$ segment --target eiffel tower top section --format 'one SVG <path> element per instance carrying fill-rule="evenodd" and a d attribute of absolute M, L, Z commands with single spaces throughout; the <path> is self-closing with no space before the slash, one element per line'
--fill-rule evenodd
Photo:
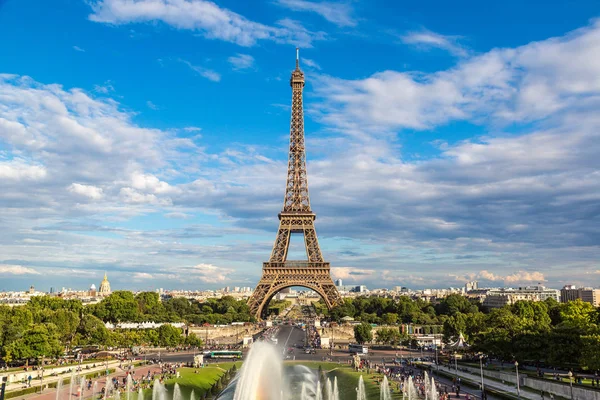
<path fill-rule="evenodd" d="M 296 69 L 291 73 L 290 83 L 292 90 L 292 106 L 291 115 L 290 138 L 287 179 L 283 210 L 281 214 L 301 214 L 314 216 L 311 210 L 310 205 L 307 175 L 306 164 L 305 142 L 303 112 L 303 89 L 305 84 L 304 75 L 299 66 L 299 50 L 297 47 L 296 52 Z"/>

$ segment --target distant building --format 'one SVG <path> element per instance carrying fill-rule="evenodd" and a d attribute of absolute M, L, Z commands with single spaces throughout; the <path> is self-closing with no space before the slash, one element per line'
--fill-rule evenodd
<path fill-rule="evenodd" d="M 343 282 L 342 279 L 337 279 L 335 282 L 336 287 L 341 287 L 343 286 Z"/>
<path fill-rule="evenodd" d="M 553 298 L 554 300 L 558 301 L 560 297 L 560 292 L 555 289 L 550 289 L 540 285 L 515 288 L 510 288 L 490 289 L 487 294 L 483 302 L 483 306 L 489 308 L 499 308 L 504 306 L 513 304 L 519 300 L 538 301 L 544 301 L 549 298 Z"/>
<path fill-rule="evenodd" d="M 89 289 L 89 296 L 92 297 L 96 297 L 97 295 L 97 289 L 95 285 L 96 284 L 92 284 Z"/>
<path fill-rule="evenodd" d="M 111 290 L 109 281 L 108 281 L 106 273 L 105 273 L 103 281 L 101 283 L 99 288 L 98 293 L 100 296 L 107 296 L 111 294 Z"/>
<path fill-rule="evenodd" d="M 478 282 L 476 281 L 470 281 L 472 282 L 467 282 L 465 285 L 465 291 L 467 292 L 475 290 L 479 289 L 478 288 Z"/>
<path fill-rule="evenodd" d="M 569 301 L 573 301 L 579 299 L 583 301 L 591 304 L 595 307 L 600 307 L 600 289 L 588 287 L 579 288 L 574 285 L 566 285 L 560 290 L 561 296 L 560 301 L 564 303 Z"/>
<path fill-rule="evenodd" d="M 29 289 L 29 294 L 31 294 L 35 293 L 35 289 L 33 285 L 31 285 Z"/>

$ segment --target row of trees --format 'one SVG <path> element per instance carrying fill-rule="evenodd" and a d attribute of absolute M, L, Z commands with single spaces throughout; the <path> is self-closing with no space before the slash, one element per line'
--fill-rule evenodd
<path fill-rule="evenodd" d="M 201 340 L 192 333 L 184 336 L 181 329 L 165 324 L 156 329 L 120 329 L 110 330 L 106 328 L 105 323 L 150 321 L 159 322 L 216 323 L 228 323 L 234 321 L 248 321 L 252 319 L 246 304 L 231 297 L 210 300 L 204 303 L 200 303 L 182 298 L 171 299 L 161 302 L 157 293 L 145 292 L 134 296 L 131 292 L 117 291 L 95 305 L 84 306 L 79 300 L 67 300 L 57 297 L 44 296 L 34 297 L 26 305 L 18 307 L 0 306 L 0 356 L 6 361 L 35 359 L 42 356 L 49 357 L 57 357 L 63 354 L 66 349 L 83 345 L 97 345 L 111 347 L 127 347 L 139 345 L 166 346 L 172 347 L 180 345 L 201 346 Z"/>
<path fill-rule="evenodd" d="M 219 299 L 209 299 L 202 303 L 181 297 L 168 299 L 161 302 L 157 293 L 153 292 L 142 292 L 134 296 L 132 292 L 126 291 L 116 291 L 95 305 L 86 306 L 86 311 L 106 322 L 139 322 L 143 321 L 166 322 L 186 322 L 199 325 L 204 323 L 215 324 L 227 324 L 233 322 L 245 322 L 254 320 L 245 301 L 239 301 L 228 295 Z"/>
<path fill-rule="evenodd" d="M 424 324 L 441 324 L 445 343 L 453 342 L 462 333 L 473 350 L 508 361 L 517 360 L 521 362 L 544 362 L 549 365 L 560 366 L 581 366 L 596 370 L 600 368 L 600 309 L 579 300 L 562 303 L 550 299 L 543 302 L 519 301 L 514 304 L 488 311 L 481 309 L 480 305 L 462 296 L 451 295 L 434 305 L 402 296 L 399 300 L 362 297 L 348 300 L 330 311 L 332 319 L 340 321 L 346 314 L 363 323 L 354 327 L 357 341 L 372 342 L 371 323 L 394 325 L 399 323 Z M 407 338 L 397 327 L 378 330 L 375 339 L 378 343 L 395 344 L 406 344 Z M 428 325 L 432 333 L 436 325 Z"/>

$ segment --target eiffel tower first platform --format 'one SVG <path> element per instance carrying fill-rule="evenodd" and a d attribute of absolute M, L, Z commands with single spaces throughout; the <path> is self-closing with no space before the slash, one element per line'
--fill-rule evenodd
<path fill-rule="evenodd" d="M 284 288 L 295 286 L 305 287 L 313 290 L 321 296 L 329 308 L 341 303 L 342 299 L 334 284 L 330 275 L 330 264 L 324 261 L 318 241 L 314 224 L 316 216 L 311 210 L 309 197 L 306 164 L 305 142 L 303 120 L 303 88 L 305 84 L 304 74 L 299 67 L 299 57 L 297 48 L 296 67 L 291 76 L 290 83 L 292 90 L 292 105 L 288 170 L 283 209 L 279 216 L 280 223 L 277 235 L 269 261 L 263 264 L 262 276 L 248 304 L 252 313 L 260 320 L 266 312 L 266 306 L 274 295 Z M 289 246 L 292 233 L 303 233 L 307 259 L 306 261 L 287 260 Z"/>

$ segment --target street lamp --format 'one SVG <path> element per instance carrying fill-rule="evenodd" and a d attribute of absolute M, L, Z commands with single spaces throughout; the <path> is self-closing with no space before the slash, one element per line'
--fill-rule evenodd
<path fill-rule="evenodd" d="M 455 375 L 456 379 L 458 377 L 457 368 L 457 352 L 454 352 L 455 368 Z"/>
<path fill-rule="evenodd" d="M 516 371 L 517 389 L 518 400 L 519 398 L 520 400 L 520 384 L 519 380 L 518 365 L 518 361 L 515 361 L 514 366 L 515 364 Z"/>
<path fill-rule="evenodd" d="M 573 374 L 570 370 L 568 373 L 568 374 L 570 385 L 570 396 L 571 400 L 573 399 L 573 389 L 572 382 Z"/>
<path fill-rule="evenodd" d="M 482 397 L 485 392 L 484 387 L 484 383 L 483 366 L 482 362 L 483 358 L 483 354 L 481 354 L 480 357 L 480 365 L 481 381 L 481 385 Z"/>

